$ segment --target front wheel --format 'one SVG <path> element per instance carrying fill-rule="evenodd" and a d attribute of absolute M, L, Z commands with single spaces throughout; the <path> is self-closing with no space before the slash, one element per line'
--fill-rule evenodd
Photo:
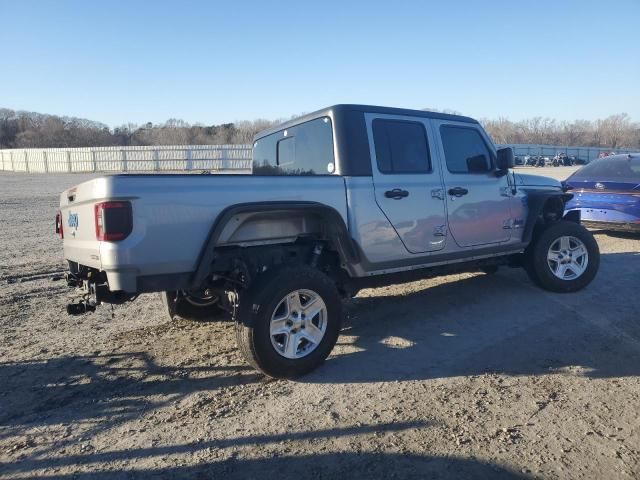
<path fill-rule="evenodd" d="M 236 324 L 236 336 L 239 348 L 249 364 L 267 375 L 276 378 L 293 378 L 307 373 L 318 367 L 330 353 L 338 338 L 342 317 L 341 300 L 334 282 L 328 277 L 316 269 L 304 265 L 293 267 L 286 267 L 265 274 L 241 297 Z"/>
<path fill-rule="evenodd" d="M 550 291 L 563 293 L 574 292 L 586 287 L 593 279 L 598 271 L 600 260 L 600 254 L 598 245 L 591 233 L 579 224 L 568 221 L 560 221 L 551 225 L 542 232 L 525 253 L 525 267 L 531 279 L 542 288 Z"/>

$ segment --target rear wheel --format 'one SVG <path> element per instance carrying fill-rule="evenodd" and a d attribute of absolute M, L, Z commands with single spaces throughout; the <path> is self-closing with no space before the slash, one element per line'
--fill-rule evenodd
<path fill-rule="evenodd" d="M 335 285 L 331 279 L 316 269 L 306 266 L 282 268 L 257 281 L 241 298 L 236 325 L 236 334 L 238 345 L 245 359 L 254 367 L 269 376 L 277 378 L 293 378 L 312 371 L 324 361 L 333 348 L 338 337 L 342 319 L 341 300 Z"/>
<path fill-rule="evenodd" d="M 550 225 L 541 233 L 525 253 L 525 267 L 531 279 L 542 288 L 555 292 L 572 292 L 582 289 L 592 281 L 598 271 L 600 258 L 599 248 L 592 234 L 579 224 L 567 221 L 561 221 Z"/>
<path fill-rule="evenodd" d="M 163 305 L 167 313 L 172 320 L 178 317 L 194 321 L 216 321 L 229 319 L 230 315 L 219 306 L 220 300 L 218 296 L 213 292 L 209 290 L 191 290 L 187 291 L 171 291 L 161 293 Z"/>

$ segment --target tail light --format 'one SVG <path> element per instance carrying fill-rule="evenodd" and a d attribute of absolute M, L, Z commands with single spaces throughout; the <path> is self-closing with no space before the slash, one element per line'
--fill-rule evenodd
<path fill-rule="evenodd" d="M 56 214 L 55 227 L 58 238 L 63 239 L 64 237 L 63 227 L 62 220 L 62 214 L 59 210 Z"/>
<path fill-rule="evenodd" d="M 124 239 L 132 232 L 132 210 L 130 202 L 114 201 L 109 202 L 102 202 L 94 205 L 95 221 L 96 239 L 100 241 L 119 241 Z"/>

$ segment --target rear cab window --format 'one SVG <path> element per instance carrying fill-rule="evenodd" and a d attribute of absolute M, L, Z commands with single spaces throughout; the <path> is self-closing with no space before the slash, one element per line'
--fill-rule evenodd
<path fill-rule="evenodd" d="M 321 117 L 279 131 L 261 138 L 254 143 L 253 156 L 253 175 L 327 175 L 332 174 L 335 168 L 332 125 L 329 117 Z"/>
<path fill-rule="evenodd" d="M 480 132 L 475 128 L 450 125 L 441 125 L 440 131 L 446 164 L 448 171 L 454 174 L 483 174 L 493 171 L 493 156 Z"/>
<path fill-rule="evenodd" d="M 421 122 L 385 119 L 374 119 L 372 123 L 372 130 L 378 170 L 384 174 L 396 174 L 427 173 L 431 172 L 431 163 L 425 127 Z"/>

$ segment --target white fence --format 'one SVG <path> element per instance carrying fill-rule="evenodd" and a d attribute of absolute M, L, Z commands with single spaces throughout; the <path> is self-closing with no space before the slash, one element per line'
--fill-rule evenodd
<path fill-rule="evenodd" d="M 9 149 L 0 151 L 0 170 L 33 173 L 72 173 L 95 172 L 174 172 L 207 170 L 213 173 L 251 173 L 252 163 L 252 145 L 189 145 L 183 146 L 94 147 L 86 148 Z M 597 157 L 602 152 L 610 152 L 607 148 L 540 145 L 497 145 L 513 147 L 516 155 L 542 155 L 552 156 L 559 152 L 564 152 L 587 162 Z M 626 153 L 632 151 L 624 149 L 616 149 L 616 153 Z"/>
<path fill-rule="evenodd" d="M 16 149 L 0 150 L 0 170 L 33 173 L 70 173 L 93 172 L 160 172 L 202 170 L 207 170 L 213 173 L 251 173 L 252 153 L 251 145 L 189 145 L 187 146 L 152 146 L 118 147 L 64 148 L 29 149 Z"/>

